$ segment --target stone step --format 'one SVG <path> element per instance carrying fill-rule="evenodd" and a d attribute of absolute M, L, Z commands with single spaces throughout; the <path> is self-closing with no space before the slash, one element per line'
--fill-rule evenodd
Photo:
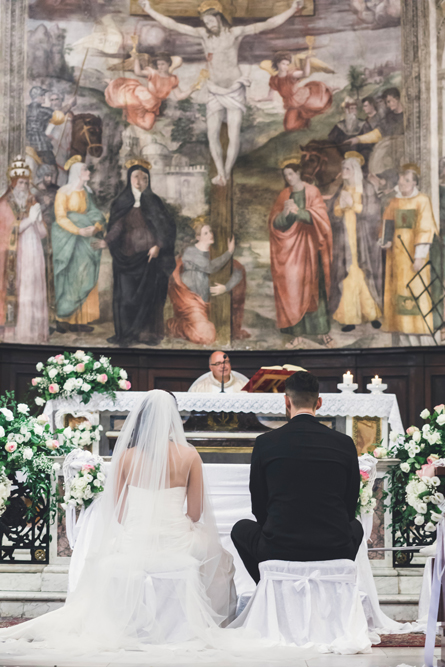
<path fill-rule="evenodd" d="M 2 590 L 0 594 L 0 617 L 17 617 L 32 618 L 61 607 L 65 601 L 67 593 L 63 591 L 46 591 Z M 395 620 L 402 621 L 415 621 L 418 616 L 418 596 L 398 594 L 396 595 L 379 595 L 379 601 L 383 612 Z"/>

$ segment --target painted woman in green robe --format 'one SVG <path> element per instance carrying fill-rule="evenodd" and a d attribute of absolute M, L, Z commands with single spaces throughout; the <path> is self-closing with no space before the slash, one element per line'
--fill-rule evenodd
<path fill-rule="evenodd" d="M 101 236 L 104 229 L 105 218 L 94 202 L 91 189 L 87 185 L 90 175 L 88 168 L 81 160 L 80 155 L 66 163 L 69 169 L 69 182 L 58 190 L 55 201 L 55 221 L 52 228 L 52 238 L 56 307 L 56 326 L 59 333 L 74 332 L 92 332 L 94 327 L 89 324 L 100 318 L 99 304 L 98 281 L 101 257 L 101 252 L 93 237 Z"/>

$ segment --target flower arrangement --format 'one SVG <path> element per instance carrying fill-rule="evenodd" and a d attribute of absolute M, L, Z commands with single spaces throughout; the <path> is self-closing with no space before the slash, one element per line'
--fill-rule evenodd
<path fill-rule="evenodd" d="M 29 415 L 29 405 L 16 402 L 13 393 L 6 392 L 5 396 L 0 397 L 0 477 L 12 481 L 15 477 L 16 472 L 20 471 L 25 477 L 31 501 L 28 511 L 30 517 L 37 514 L 40 498 L 49 496 L 51 489 L 51 477 L 60 467 L 59 463 L 54 461 L 54 456 L 65 455 L 73 449 L 73 444 L 69 442 L 61 443 L 52 432 L 46 414 L 35 417 Z M 0 486 L 0 506 L 5 505 L 2 511 L 7 507 L 10 488 L 8 484 L 8 495 Z M 55 502 L 49 505 L 52 513 L 55 508 Z"/>
<path fill-rule="evenodd" d="M 376 500 L 373 496 L 373 491 L 372 486 L 370 482 L 370 477 L 369 473 L 363 470 L 360 470 L 360 489 L 358 502 L 356 512 L 356 516 L 359 516 L 361 514 L 368 514 L 373 512 L 376 505 Z"/>
<path fill-rule="evenodd" d="M 409 543 L 415 534 L 421 542 L 431 541 L 440 517 L 440 511 L 437 506 L 443 501 L 445 492 L 445 482 L 434 476 L 434 462 L 445 456 L 445 405 L 441 404 L 434 407 L 432 414 L 427 408 L 420 413 L 421 418 L 426 422 L 421 429 L 411 425 L 404 434 L 391 433 L 391 455 L 401 460 L 400 465 L 391 469 L 389 483 L 390 502 L 389 506 L 393 514 L 393 526 L 396 544 Z"/>
<path fill-rule="evenodd" d="M 103 428 L 101 425 L 92 425 L 89 420 L 86 419 L 74 428 L 68 426 L 62 432 L 64 444 L 69 445 L 71 449 L 78 448 L 85 448 L 91 446 L 100 439 Z"/>
<path fill-rule="evenodd" d="M 83 403 L 88 403 L 94 392 L 108 394 L 114 398 L 117 390 L 128 391 L 131 387 L 127 373 L 124 369 L 112 366 L 109 358 L 102 356 L 97 361 L 93 355 L 78 349 L 75 353 L 65 352 L 49 358 L 46 364 L 40 362 L 36 365 L 36 369 L 41 375 L 33 378 L 31 384 L 37 394 L 35 401 L 38 406 L 43 406 L 48 400 L 61 397 L 68 398 L 79 395 Z"/>
<path fill-rule="evenodd" d="M 4 470 L 0 470 L 0 517 L 6 509 L 8 502 L 7 502 L 11 492 L 12 481 L 8 478 Z"/>
<path fill-rule="evenodd" d="M 91 463 L 84 464 L 79 471 L 67 486 L 62 507 L 66 510 L 68 506 L 75 507 L 83 507 L 86 509 L 104 489 L 105 475 L 102 471 L 103 458 L 99 457 L 95 457 Z"/>

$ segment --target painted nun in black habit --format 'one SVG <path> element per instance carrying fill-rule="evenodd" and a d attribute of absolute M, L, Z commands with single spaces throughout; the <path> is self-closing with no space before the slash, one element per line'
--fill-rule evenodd
<path fill-rule="evenodd" d="M 163 202 L 151 189 L 149 172 L 150 164 L 142 159 L 128 160 L 125 166 L 128 170 L 126 187 L 113 203 L 111 207 L 106 243 L 112 256 L 114 284 L 113 291 L 113 307 L 115 335 L 107 341 L 124 346 L 138 342 L 156 346 L 164 338 L 164 325 L 163 312 L 167 294 L 169 277 L 175 268 L 174 247 L 175 249 L 176 227 Z"/>

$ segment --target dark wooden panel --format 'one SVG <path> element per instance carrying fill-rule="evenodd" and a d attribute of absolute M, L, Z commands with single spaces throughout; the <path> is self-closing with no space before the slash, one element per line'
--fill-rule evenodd
<path fill-rule="evenodd" d="M 434 406 L 445 402 L 445 365 L 440 366 L 428 367 L 425 370 L 425 389 L 426 407 L 431 410 Z"/>

